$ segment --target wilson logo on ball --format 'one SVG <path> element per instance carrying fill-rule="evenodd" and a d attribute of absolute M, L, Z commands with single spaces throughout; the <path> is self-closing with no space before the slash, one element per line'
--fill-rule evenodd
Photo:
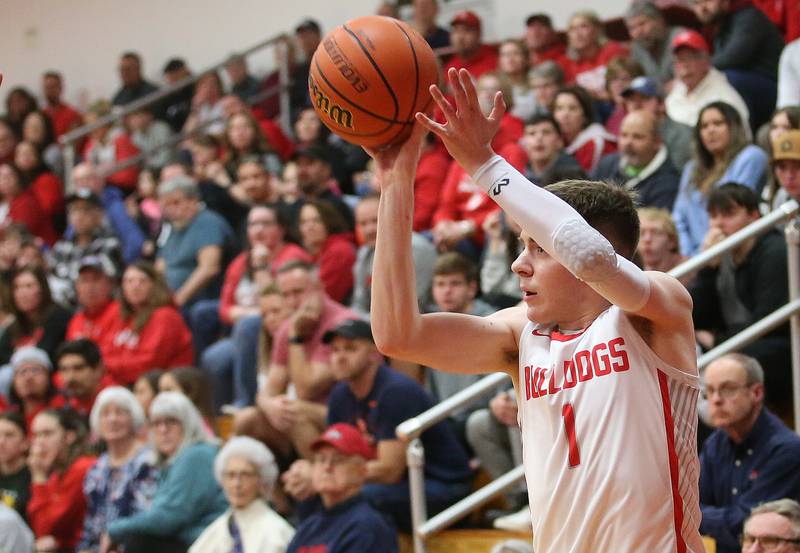
<path fill-rule="evenodd" d="M 364 79 L 353 67 L 349 60 L 344 56 L 333 38 L 327 37 L 323 42 L 324 49 L 328 54 L 331 60 L 338 69 L 341 74 L 348 80 L 356 92 L 362 93 L 367 91 L 369 87 L 368 83 Z"/>
<path fill-rule="evenodd" d="M 334 122 L 342 127 L 349 128 L 353 128 L 353 117 L 352 112 L 332 102 L 319 88 L 314 81 L 313 77 L 309 76 L 309 90 L 313 98 L 314 104 L 318 112 L 324 113 Z"/>

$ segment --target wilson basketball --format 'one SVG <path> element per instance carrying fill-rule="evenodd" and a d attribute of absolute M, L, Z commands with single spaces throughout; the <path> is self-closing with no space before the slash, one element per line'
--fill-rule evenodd
<path fill-rule="evenodd" d="M 438 81 L 438 67 L 434 53 L 419 33 L 403 22 L 392 18 L 380 16 L 367 16 L 351 20 L 335 29 L 324 38 L 312 57 L 308 85 L 312 103 L 320 119 L 330 130 L 351 143 L 372 148 L 379 148 L 403 141 L 410 133 L 416 112 L 425 110 L 431 101 L 428 87 Z"/>

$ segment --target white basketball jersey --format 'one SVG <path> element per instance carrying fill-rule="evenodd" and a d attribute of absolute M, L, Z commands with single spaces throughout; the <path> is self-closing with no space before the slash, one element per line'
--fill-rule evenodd
<path fill-rule="evenodd" d="M 528 322 L 520 340 L 519 417 L 523 438 L 523 455 L 533 523 L 534 552 L 545 553 L 703 553 L 704 547 L 698 530 L 701 517 L 698 499 L 699 464 L 696 449 L 696 407 L 699 391 L 698 378 L 665 364 L 647 345 L 618 306 L 611 306 L 580 334 L 564 335 Z"/>

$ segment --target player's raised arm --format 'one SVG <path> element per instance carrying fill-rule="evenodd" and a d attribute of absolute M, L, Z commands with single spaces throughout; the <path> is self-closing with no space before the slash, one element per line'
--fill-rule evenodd
<path fill-rule="evenodd" d="M 522 309 L 505 310 L 486 318 L 450 313 L 420 314 L 417 302 L 411 240 L 412 231 L 414 179 L 425 131 L 418 123 L 410 138 L 404 143 L 383 151 L 367 151 L 376 161 L 376 174 L 381 190 L 371 292 L 371 323 L 376 344 L 383 354 L 452 372 L 515 372 L 518 360 L 517 339 L 526 320 Z"/>
<path fill-rule="evenodd" d="M 684 331 L 691 302 L 687 292 L 677 281 L 664 275 L 656 276 L 644 272 L 627 259 L 617 254 L 609 241 L 587 223 L 575 209 L 545 189 L 533 185 L 515 169 L 491 150 L 490 143 L 505 108 L 501 93 L 496 96 L 492 113 L 487 118 L 481 111 L 474 85 L 468 72 L 451 69 L 448 75 L 456 106 L 452 106 L 435 85 L 430 92 L 447 119 L 447 124 L 440 124 L 419 113 L 416 118 L 427 128 L 439 136 L 453 157 L 522 228 L 540 246 L 576 276 L 613 304 L 632 314 L 651 320 L 662 327 L 674 324 Z"/>

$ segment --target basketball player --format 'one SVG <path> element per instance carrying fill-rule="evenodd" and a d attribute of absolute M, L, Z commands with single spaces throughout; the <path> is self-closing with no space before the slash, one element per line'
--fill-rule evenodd
<path fill-rule="evenodd" d="M 696 452 L 696 405 L 698 390 L 690 296 L 678 281 L 663 273 L 644 272 L 629 261 L 638 240 L 638 219 L 629 195 L 618 187 L 587 181 L 567 181 L 546 190 L 531 184 L 489 147 L 505 108 L 498 93 L 490 117 L 483 116 L 469 73 L 452 70 L 448 75 L 455 102 L 454 108 L 434 86 L 430 92 L 448 121 L 443 125 L 417 113 L 418 126 L 406 143 L 381 152 L 373 151 L 381 190 L 372 292 L 372 326 L 377 345 L 385 354 L 447 371 L 481 373 L 504 371 L 512 376 L 517 396 L 533 527 L 534 549 L 537 553 L 659 552 L 699 553 L 704 550 L 699 532 L 698 463 Z M 484 318 L 454 313 L 420 314 L 417 307 L 410 245 L 414 175 L 425 128 L 440 137 L 453 157 L 523 229 L 520 239 L 525 248 L 512 265 L 524 294 L 523 304 Z"/>

